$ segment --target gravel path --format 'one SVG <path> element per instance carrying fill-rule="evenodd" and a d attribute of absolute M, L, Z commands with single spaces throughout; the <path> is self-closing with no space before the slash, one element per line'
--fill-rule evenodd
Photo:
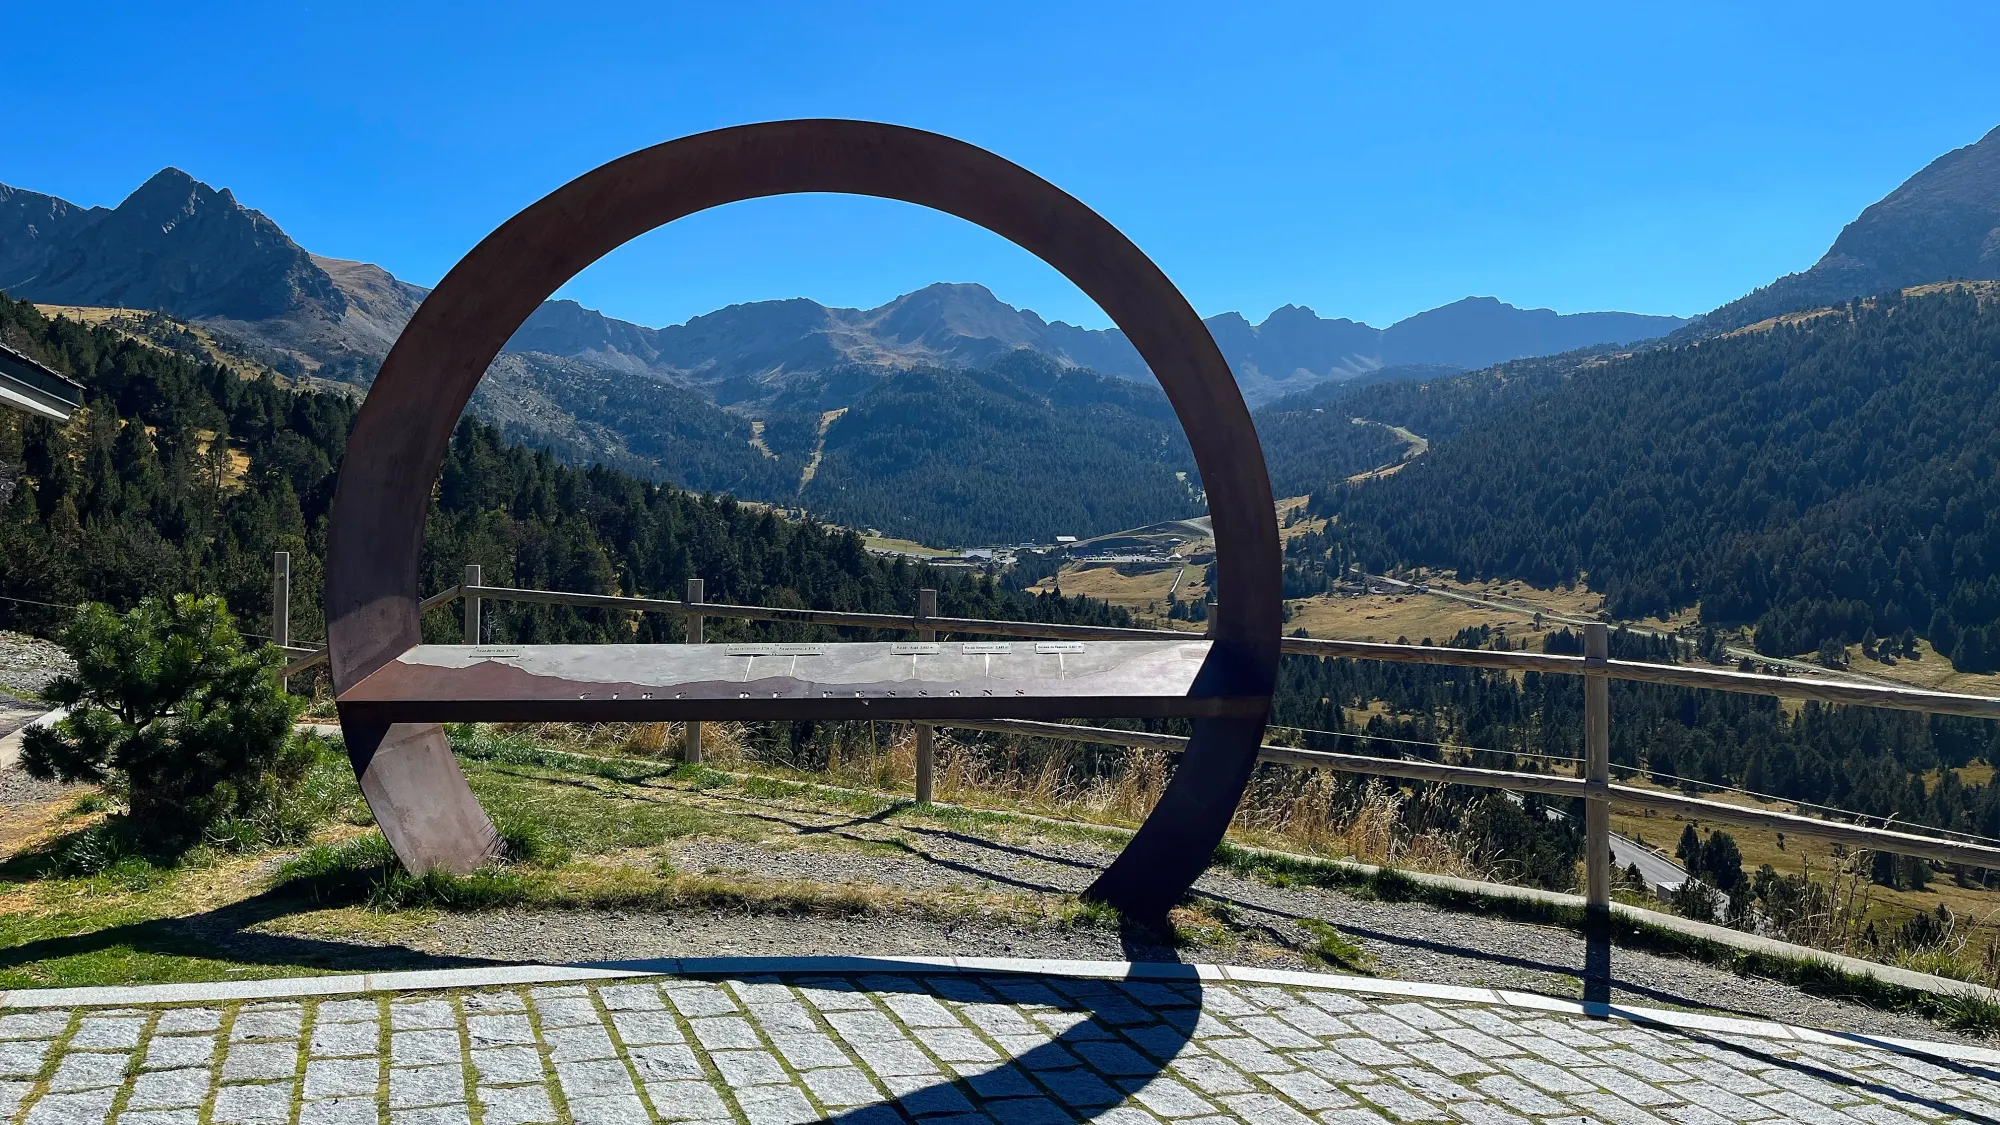
<path fill-rule="evenodd" d="M 18 769 L 0 769 L 0 807 L 14 807 L 36 804 L 57 799 L 74 791 L 80 791 L 85 787 L 35 779 Z"/>
<path fill-rule="evenodd" d="M 1586 947 L 1571 930 L 1367 899 L 1320 887 L 1277 887 L 1213 871 L 1196 885 L 1230 924 L 1197 929 L 1195 941 L 1176 950 L 1100 929 L 1028 924 L 1000 916 L 947 920 L 899 910 L 845 919 L 702 910 L 671 913 L 510 911 L 453 915 L 397 936 L 412 951 L 446 956 L 576 961 L 681 956 L 811 953 L 934 954 L 1180 960 L 1319 969 L 1301 952 L 1313 944 L 1300 919 L 1331 921 L 1368 950 L 1382 976 L 1577 996 Z M 994 828 L 992 836 L 900 819 L 893 823 L 721 792 L 694 794 L 675 791 L 660 796 L 761 818 L 771 834 L 760 844 L 698 836 L 675 843 L 669 854 L 681 870 L 893 887 L 909 891 L 1052 896 L 1082 890 L 1113 854 L 1099 845 L 1026 836 L 1014 828 Z M 1789 987 L 1689 961 L 1621 948 L 1613 951 L 1614 1001 L 1707 1009 L 1828 1027 L 1934 1038 L 1950 1034 L 1923 1019 L 1810 996 Z"/>
<path fill-rule="evenodd" d="M 11 807 L 51 800 L 62 795 L 73 787 L 33 779 L 17 768 L 0 768 L 0 807 Z M 42 705 L 28 702 L 0 691 L 0 740 L 5 740 L 48 709 Z M 19 636 L 14 634 L 0 634 L 0 638 Z"/>
<path fill-rule="evenodd" d="M 18 633 L 0 631 L 0 692 L 19 694 L 37 692 L 56 676 L 71 669 L 73 664 L 61 648 L 52 642 Z"/>
<path fill-rule="evenodd" d="M 12 734 L 46 711 L 46 707 L 0 692 L 0 739 Z"/>

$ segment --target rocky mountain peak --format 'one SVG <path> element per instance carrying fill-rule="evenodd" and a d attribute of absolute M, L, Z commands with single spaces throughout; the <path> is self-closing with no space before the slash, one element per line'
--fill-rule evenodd
<path fill-rule="evenodd" d="M 1044 323 L 1038 315 L 1003 303 L 987 287 L 974 283 L 933 283 L 866 313 L 862 320 L 896 341 L 948 348 L 954 338 L 988 341 L 1011 348 L 1035 346 Z"/>
<path fill-rule="evenodd" d="M 1837 303 L 1890 290 L 1944 280 L 2000 278 L 2000 128 L 1993 129 L 1976 142 L 1938 157 L 1844 227 L 1824 256 L 1808 270 L 1786 276 L 1705 316 L 1699 327 L 1701 331 L 1724 331 L 1796 309 Z"/>
<path fill-rule="evenodd" d="M 36 277 L 14 287 L 16 295 L 53 303 L 156 309 L 181 317 L 255 321 L 297 314 L 309 308 L 336 319 L 346 310 L 342 292 L 308 254 L 262 213 L 241 206 L 229 191 L 215 189 L 170 166 L 147 180 L 113 210 L 93 209 L 88 222 L 73 225 L 50 251 Z"/>

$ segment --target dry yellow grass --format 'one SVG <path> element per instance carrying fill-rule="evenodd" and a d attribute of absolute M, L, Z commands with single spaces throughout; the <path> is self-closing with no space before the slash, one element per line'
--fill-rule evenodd
<path fill-rule="evenodd" d="M 1956 289 L 1973 293 L 1984 301 L 2000 297 L 2000 283 L 1992 280 L 1957 280 L 1931 283 L 1904 288 L 1901 292 L 1904 297 L 1923 296 Z M 1847 315 L 1845 308 L 1830 307 L 1799 311 L 1765 319 L 1724 334 L 1729 337 L 1767 332 L 1781 324 L 1797 324 L 1825 318 Z M 1875 298 L 1864 298 L 1864 304 L 1873 306 Z"/>
<path fill-rule="evenodd" d="M 61 305 L 37 303 L 35 308 L 46 316 L 58 316 L 95 326 L 111 323 L 117 320 L 133 318 L 139 315 L 134 310 L 102 307 Z"/>
<path fill-rule="evenodd" d="M 826 436 L 832 424 L 840 418 L 847 410 L 847 406 L 823 412 L 818 426 L 815 447 L 807 463 L 803 468 L 797 490 L 802 492 L 813 479 L 822 460 Z"/>
<path fill-rule="evenodd" d="M 1972 935 L 1972 944 L 1982 948 L 1990 941 L 2000 939 L 2000 891 L 1958 886 L 1949 875 L 1938 874 L 1924 891 L 1898 890 L 1868 884 L 1864 893 L 1866 917 L 1890 928 L 1912 914 L 1933 911 L 1942 903 L 1961 919 Z M 1737 842 L 1746 872 L 1753 872 L 1766 863 L 1782 874 L 1805 874 L 1809 868 L 1814 878 L 1825 881 L 1844 866 L 1852 865 L 1845 850 L 1824 842 L 1787 836 L 1781 845 L 1775 831 L 1738 827 L 1711 820 L 1698 820 L 1701 831 L 1724 830 Z M 1688 818 L 1613 805 L 1613 832 L 1672 854 Z M 1735 793 L 1702 793 L 1703 799 L 1772 811 L 1796 811 L 1789 803 L 1769 803 Z M 1644 788 L 1661 788 L 1639 777 L 1622 782 Z M 1961 772 L 1961 781 L 1974 780 Z"/>
<path fill-rule="evenodd" d="M 1419 569 L 1415 580 L 1430 585 L 1434 591 L 1490 600 L 1512 607 L 1521 616 L 1531 617 L 1537 610 L 1548 616 L 1577 619 L 1593 619 L 1604 610 L 1604 598 L 1581 585 L 1565 588 L 1543 588 L 1519 581 L 1460 582 L 1449 574 Z"/>
<path fill-rule="evenodd" d="M 1068 564 L 1052 579 L 1044 579 L 1033 588 L 1043 593 L 1058 586 L 1066 596 L 1084 595 L 1127 608 L 1147 619 L 1163 617 L 1166 611 L 1168 594 L 1179 574 L 1180 585 L 1174 596 L 1181 602 L 1200 601 L 1207 593 L 1202 582 L 1205 568 L 1189 564 L 1181 566 L 1170 565 L 1136 574 L 1123 574 L 1114 564 Z"/>
<path fill-rule="evenodd" d="M 1399 636 L 1416 643 L 1427 637 L 1440 644 L 1462 629 L 1482 625 L 1505 628 L 1511 637 L 1529 637 L 1533 646 L 1540 647 L 1530 615 L 1493 609 L 1415 593 L 1400 593 L 1345 597 L 1325 596 L 1288 602 L 1292 615 L 1286 631 L 1302 628 L 1313 638 L 1394 642 Z"/>
<path fill-rule="evenodd" d="M 863 535 L 864 546 L 871 549 L 924 557 L 957 557 L 960 552 L 932 547 L 910 540 L 881 536 Z"/>
<path fill-rule="evenodd" d="M 1928 641 L 1919 639 L 1917 643 L 1920 659 L 1898 659 L 1894 665 L 1888 665 L 1862 655 L 1859 644 L 1847 649 L 1849 670 L 1868 676 L 1895 681 L 1926 689 L 1989 696 L 2000 696 L 2000 675 L 1959 672 L 1953 669 L 1949 660 L 1935 651 Z"/>
<path fill-rule="evenodd" d="M 57 316 L 94 326 L 108 327 L 133 340 L 161 351 L 168 350 L 138 330 L 142 318 L 154 314 L 129 309 L 45 304 L 37 304 L 36 308 L 47 316 Z M 190 334 L 199 342 L 203 352 L 202 359 L 222 367 L 245 379 L 268 378 L 286 381 L 270 368 L 225 350 L 206 329 L 176 319 L 165 318 Z M 318 366 L 317 362 L 305 356 L 298 356 L 310 368 Z"/>

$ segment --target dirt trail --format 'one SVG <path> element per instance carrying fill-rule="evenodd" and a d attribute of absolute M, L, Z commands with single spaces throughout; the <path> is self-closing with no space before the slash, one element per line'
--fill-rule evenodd
<path fill-rule="evenodd" d="M 798 488 L 801 493 L 814 478 L 822 459 L 827 434 L 832 424 L 848 410 L 847 406 L 822 413 L 819 425 L 814 450 L 802 473 Z"/>
<path fill-rule="evenodd" d="M 1355 474 L 1346 479 L 1351 483 L 1380 479 L 1395 474 L 1411 461 L 1427 453 L 1430 446 L 1429 440 L 1404 427 L 1355 416 L 1351 421 L 1354 425 L 1379 425 L 1389 430 L 1407 444 L 1396 461 Z"/>

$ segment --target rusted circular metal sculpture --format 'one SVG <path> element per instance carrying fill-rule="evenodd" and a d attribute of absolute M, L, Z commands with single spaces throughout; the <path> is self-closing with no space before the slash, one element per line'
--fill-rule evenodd
<path fill-rule="evenodd" d="M 1088 894 L 1135 917 L 1161 918 L 1204 869 L 1236 808 L 1253 768 L 1277 669 L 1281 622 L 1280 557 L 1268 475 L 1248 410 L 1212 337 L 1180 292 L 1140 250 L 1103 218 L 1058 188 L 988 151 L 939 135 L 881 123 L 802 119 L 722 129 L 658 145 L 606 164 L 564 186 L 512 218 L 476 246 L 427 297 L 394 346 L 365 401 L 348 444 L 332 513 L 326 590 L 331 667 L 347 745 L 368 804 L 399 857 L 411 870 L 469 870 L 496 854 L 497 834 L 468 787 L 436 722 L 383 722 L 384 712 L 345 702 L 352 688 L 419 646 L 419 559 L 430 494 L 453 428 L 482 374 L 526 318 L 570 278 L 623 243 L 684 216 L 732 202 L 803 192 L 867 195 L 929 207 L 975 223 L 1039 256 L 1091 297 L 1120 327 L 1160 381 L 1188 436 L 1207 494 L 1216 539 L 1219 593 L 1209 647 L 1187 695 L 1238 700 L 1227 712 L 1194 719 L 1194 738 L 1157 808 Z"/>

